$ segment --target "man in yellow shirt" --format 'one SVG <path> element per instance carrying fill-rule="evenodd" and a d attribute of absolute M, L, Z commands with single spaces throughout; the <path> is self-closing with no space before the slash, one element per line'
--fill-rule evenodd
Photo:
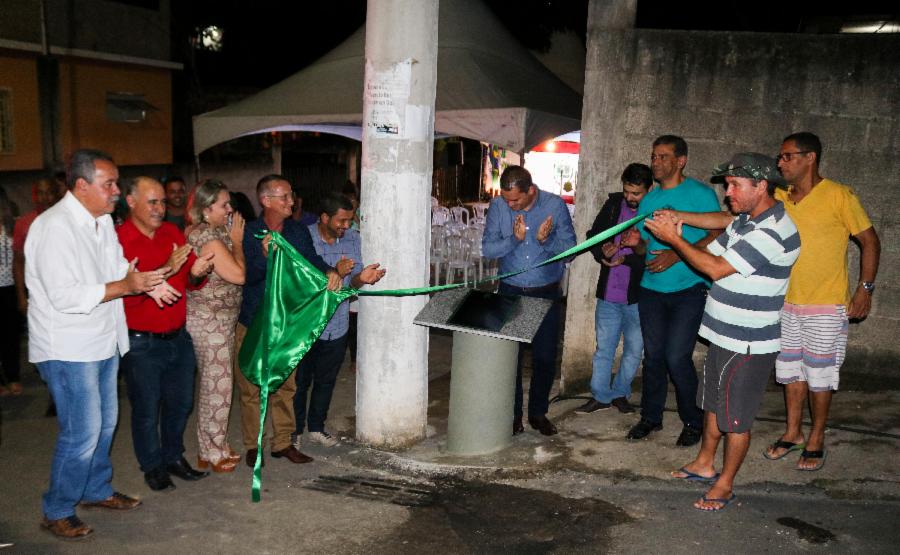
<path fill-rule="evenodd" d="M 822 178 L 818 172 L 823 150 L 819 138 L 812 133 L 800 132 L 784 138 L 778 158 L 778 166 L 789 186 L 788 190 L 776 190 L 776 199 L 783 202 L 787 212 L 798 228 L 802 245 L 800 255 L 792 270 L 782 316 L 781 352 L 776 361 L 776 381 L 785 385 L 787 424 L 785 433 L 765 451 L 765 456 L 772 460 L 779 459 L 796 450 L 802 450 L 797 470 L 818 471 L 825 462 L 824 432 L 833 391 L 838 389 L 840 367 L 844 360 L 849 319 L 863 319 L 869 314 L 880 257 L 880 240 L 858 198 L 850 187 Z M 850 235 L 855 238 L 861 249 L 859 282 L 851 297 L 846 259 Z M 808 436 L 804 437 L 801 421 L 808 390 L 813 424 Z"/>

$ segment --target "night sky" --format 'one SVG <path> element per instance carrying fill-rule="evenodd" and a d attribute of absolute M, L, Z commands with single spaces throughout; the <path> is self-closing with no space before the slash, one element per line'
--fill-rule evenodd
<path fill-rule="evenodd" d="M 193 68 L 197 83 L 202 87 L 232 87 L 263 88 L 281 80 L 308 65 L 344 40 L 365 22 L 366 0 L 336 0 L 321 2 L 286 2 L 273 0 L 192 0 L 184 2 L 172 2 L 173 58 Z M 826 5 L 823 0 L 786 2 L 721 0 L 714 2 L 676 2 L 672 0 L 643 0 L 638 2 L 637 28 L 788 32 L 814 28 L 827 32 L 850 14 L 885 14 L 897 19 L 898 3 L 862 1 Z M 588 0 L 484 0 L 497 15 L 503 14 L 502 22 L 529 48 L 546 49 L 552 30 L 569 28 L 584 37 Z M 195 29 L 216 24 L 225 30 L 223 51 L 217 53 L 194 51 L 193 59 L 188 40 Z"/>

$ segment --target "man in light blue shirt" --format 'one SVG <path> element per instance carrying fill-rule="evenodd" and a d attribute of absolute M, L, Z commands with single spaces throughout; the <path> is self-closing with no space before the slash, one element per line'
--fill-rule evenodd
<path fill-rule="evenodd" d="M 349 301 L 345 300 L 339 306 L 319 338 L 300 361 L 295 377 L 297 388 L 293 401 L 296 423 L 293 444 L 299 451 L 301 437 L 306 426 L 308 430 L 308 438 L 313 442 L 329 447 L 337 444 L 337 440 L 326 431 L 324 427 L 338 372 L 343 361 L 347 345 L 349 325 Z M 350 229 L 355 211 L 351 200 L 333 192 L 321 200 L 322 211 L 317 222 L 308 226 L 315 252 L 328 264 L 334 267 L 343 280 L 343 286 L 356 288 L 377 282 L 386 274 L 377 263 L 363 267 L 361 260 L 361 240 L 358 232 Z"/>
<path fill-rule="evenodd" d="M 530 173 L 520 166 L 509 166 L 502 174 L 500 180 L 501 195 L 492 200 L 487 214 L 482 246 L 483 256 L 500 259 L 500 272 L 505 273 L 531 267 L 573 247 L 576 240 L 571 218 L 564 202 L 559 196 L 540 190 L 533 183 Z M 532 341 L 532 376 L 529 393 L 528 417 L 530 426 L 544 435 L 554 435 L 558 431 L 546 416 L 549 407 L 549 395 L 556 372 L 556 362 L 558 346 L 559 306 L 555 301 Z M 519 295 L 557 300 L 561 297 L 559 283 L 564 273 L 564 262 L 559 261 L 502 280 L 499 290 L 500 294 Z M 521 349 L 517 373 L 513 431 L 514 435 L 523 432 L 523 395 L 521 381 L 522 350 Z"/>

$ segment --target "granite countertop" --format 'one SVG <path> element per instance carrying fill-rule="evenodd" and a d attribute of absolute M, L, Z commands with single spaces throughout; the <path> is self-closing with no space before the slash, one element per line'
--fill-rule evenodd
<path fill-rule="evenodd" d="M 419 325 L 470 333 L 503 339 L 527 343 L 531 342 L 552 303 L 550 300 L 530 297 L 519 297 L 518 307 L 514 315 L 508 319 L 500 330 L 496 332 L 489 330 L 460 326 L 447 323 L 454 313 L 472 289 L 466 288 L 459 288 L 439 292 L 434 295 L 430 301 L 414 319 L 414 323 Z"/>

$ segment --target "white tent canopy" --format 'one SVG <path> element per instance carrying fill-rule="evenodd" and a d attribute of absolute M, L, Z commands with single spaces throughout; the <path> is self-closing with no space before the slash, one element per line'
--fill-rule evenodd
<path fill-rule="evenodd" d="M 543 66 L 499 23 L 491 12 L 477 0 L 441 0 L 440 7 L 435 133 L 484 141 L 520 152 L 543 141 L 580 128 L 581 97 Z M 345 41 L 313 64 L 281 82 L 235 104 L 195 117 L 193 121 L 195 150 L 198 154 L 217 144 L 245 135 L 271 131 L 316 131 L 336 134 L 361 140 L 365 35 L 363 26 Z"/>

